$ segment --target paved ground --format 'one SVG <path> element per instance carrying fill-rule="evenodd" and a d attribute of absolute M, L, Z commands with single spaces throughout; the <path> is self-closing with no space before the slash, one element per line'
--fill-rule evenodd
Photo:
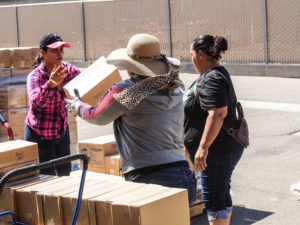
<path fill-rule="evenodd" d="M 232 76 L 238 98 L 243 103 L 245 115 L 249 124 L 250 136 L 250 146 L 246 149 L 244 154 L 234 173 L 232 181 L 232 192 L 234 204 L 234 210 L 231 225 L 300 225 L 300 196 L 293 195 L 290 190 L 290 186 L 300 181 L 300 135 L 297 133 L 300 132 L 300 79 L 285 78 Z M 112 129 L 111 124 L 101 127 L 88 124 L 77 118 L 79 127 L 79 140 L 112 133 Z M 208 224 L 205 214 L 196 217 L 191 220 L 191 225 L 204 225 Z M 180 74 L 187 87 L 197 77 L 195 74 Z"/>

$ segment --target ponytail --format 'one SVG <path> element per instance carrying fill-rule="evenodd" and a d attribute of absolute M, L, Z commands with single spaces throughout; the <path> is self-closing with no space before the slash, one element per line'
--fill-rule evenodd
<path fill-rule="evenodd" d="M 35 68 L 43 61 L 43 57 L 41 57 L 39 53 L 38 53 L 35 58 L 33 64 L 34 68 Z"/>
<path fill-rule="evenodd" d="M 194 40 L 192 44 L 193 48 L 196 52 L 199 52 L 201 50 L 208 56 L 216 60 L 222 59 L 221 54 L 228 50 L 228 46 L 227 41 L 224 37 L 218 36 L 205 35 L 201 35 L 195 39 Z"/>

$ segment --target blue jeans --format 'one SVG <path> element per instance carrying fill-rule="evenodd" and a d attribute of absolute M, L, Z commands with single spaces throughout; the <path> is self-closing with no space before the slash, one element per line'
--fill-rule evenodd
<path fill-rule="evenodd" d="M 233 171 L 235 167 L 239 161 L 243 153 L 243 147 L 239 150 L 233 151 L 224 151 L 224 154 L 216 157 L 207 158 L 207 168 L 203 171 L 200 172 L 200 180 L 202 188 L 202 198 L 206 209 L 207 215 L 209 220 L 222 219 L 227 219 L 229 214 L 232 210 L 232 201 L 230 193 L 231 183 L 231 178 Z"/>
<path fill-rule="evenodd" d="M 61 135 L 61 138 L 53 140 L 46 140 L 36 134 L 30 127 L 26 125 L 24 129 L 24 140 L 34 142 L 38 144 L 39 160 L 40 163 L 49 161 L 58 158 L 65 156 L 70 155 L 70 140 L 69 129 L 67 125 L 67 129 L 65 133 Z M 71 163 L 66 163 L 58 166 L 42 169 L 40 170 L 40 174 L 44 174 L 60 176 L 67 176 L 70 174 L 71 168 Z"/>
<path fill-rule="evenodd" d="M 134 182 L 152 184 L 156 184 L 168 187 L 175 188 L 183 188 L 188 190 L 189 204 L 191 205 L 195 200 L 196 202 L 197 183 L 195 175 L 195 173 L 190 169 L 188 165 L 181 165 L 183 166 L 179 166 L 167 168 L 157 171 L 154 172 Z"/>

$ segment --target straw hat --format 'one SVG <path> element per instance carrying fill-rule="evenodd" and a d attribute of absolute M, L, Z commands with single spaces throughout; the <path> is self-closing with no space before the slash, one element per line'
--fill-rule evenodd
<path fill-rule="evenodd" d="M 107 59 L 107 63 L 110 64 L 115 65 L 117 68 L 127 70 L 134 73 L 139 75 L 150 76 L 164 75 L 168 73 L 169 69 L 167 63 L 157 58 L 157 57 L 162 55 L 160 45 L 160 41 L 155 37 L 151 35 L 147 34 L 137 34 L 132 36 L 128 42 L 127 48 L 123 48 L 115 50 L 108 55 Z M 180 66 L 180 62 L 178 59 L 174 58 L 167 57 L 173 67 L 177 68 Z"/>

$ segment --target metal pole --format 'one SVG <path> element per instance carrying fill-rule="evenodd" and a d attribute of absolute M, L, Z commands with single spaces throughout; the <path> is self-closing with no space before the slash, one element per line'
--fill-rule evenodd
<path fill-rule="evenodd" d="M 19 35 L 19 30 L 18 15 L 18 10 L 16 5 L 14 6 L 15 10 L 15 19 L 16 25 L 15 23 L 16 27 L 16 46 L 18 47 L 20 46 Z"/>
<path fill-rule="evenodd" d="M 172 41 L 172 36 L 171 21 L 171 11 L 170 0 L 167 0 L 167 13 L 168 29 L 168 36 L 169 50 L 169 54 L 172 58 L 173 54 Z"/>
<path fill-rule="evenodd" d="M 267 4 L 267 0 L 264 0 L 264 42 L 265 56 L 265 60 L 266 64 L 269 64 L 269 50 L 268 33 L 268 21 Z"/>
<path fill-rule="evenodd" d="M 86 33 L 85 18 L 85 13 L 84 4 L 81 0 L 81 15 L 82 27 L 82 31 L 83 47 L 83 53 L 84 61 L 87 61 L 87 56 L 86 41 Z"/>

